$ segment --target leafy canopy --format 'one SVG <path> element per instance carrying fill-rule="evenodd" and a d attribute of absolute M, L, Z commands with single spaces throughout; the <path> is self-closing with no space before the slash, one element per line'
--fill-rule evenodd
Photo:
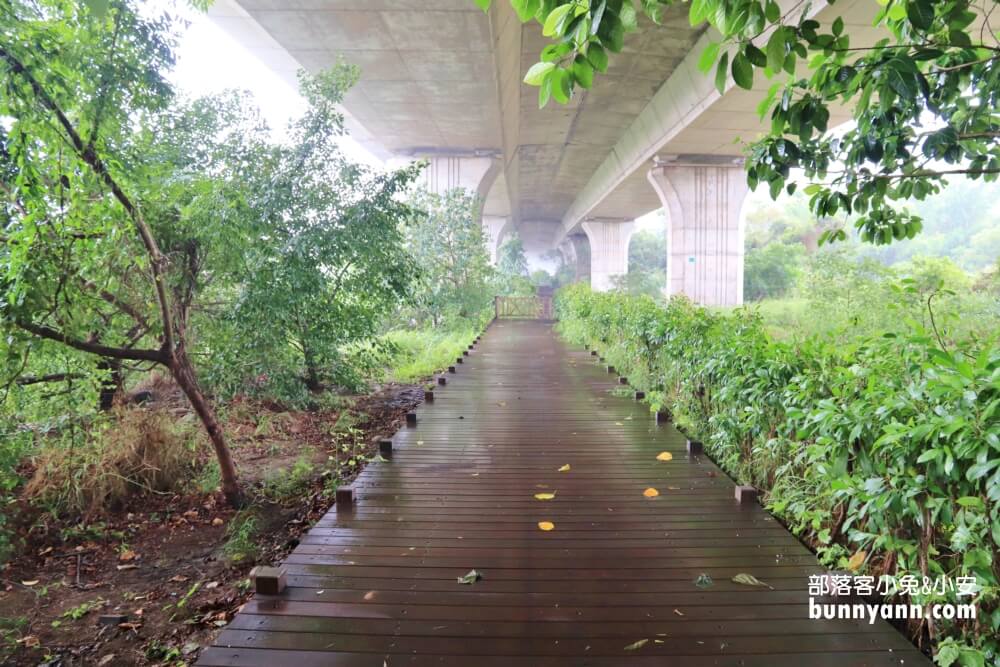
<path fill-rule="evenodd" d="M 753 188 L 765 183 L 773 196 L 796 189 L 792 170 L 801 170 L 812 183 L 805 189 L 816 217 L 850 216 L 862 240 L 879 245 L 914 236 L 921 230 L 922 220 L 894 203 L 901 200 L 924 198 L 939 191 L 949 173 L 994 181 L 1000 171 L 1000 120 L 996 113 L 996 98 L 1000 88 L 1000 47 L 986 20 L 995 3 L 974 4 L 971 0 L 882 0 L 874 23 L 886 36 L 874 43 L 854 43 L 840 15 L 824 26 L 812 17 L 823 3 L 800 3 L 788 12 L 775 0 L 693 0 L 687 8 L 691 26 L 712 25 L 722 37 L 708 44 L 698 61 L 705 74 L 713 69 L 720 94 L 732 83 L 749 90 L 759 76 L 776 80 L 757 110 L 771 121 L 767 135 L 748 146 L 748 181 Z M 539 88 L 540 107 L 552 99 L 565 104 L 576 89 L 590 89 L 596 74 L 607 71 L 609 55 L 622 51 L 628 34 L 637 29 L 640 13 L 657 23 L 677 0 L 509 0 L 522 21 L 536 20 L 550 41 L 523 80 Z M 831 134 L 829 126 L 832 108 L 843 104 L 853 112 L 853 124 L 845 133 Z M 823 240 L 845 240 L 848 235 L 842 224 L 825 233 Z M 493 0 L 473 0 L 486 11 Z"/>
<path fill-rule="evenodd" d="M 490 264 L 486 235 L 478 219 L 480 204 L 475 195 L 463 189 L 456 188 L 440 195 L 421 189 L 411 195 L 410 202 L 418 213 L 405 230 L 408 249 L 420 269 L 419 286 L 415 291 L 415 317 L 419 320 L 430 320 L 435 326 L 451 318 L 474 318 L 490 306 L 493 294 L 494 271 Z"/>

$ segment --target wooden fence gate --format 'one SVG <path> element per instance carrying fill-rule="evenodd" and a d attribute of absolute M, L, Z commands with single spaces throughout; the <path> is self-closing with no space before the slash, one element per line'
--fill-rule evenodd
<path fill-rule="evenodd" d="M 553 320 L 552 298 L 551 294 L 542 294 L 533 296 L 495 296 L 495 318 L 500 319 L 524 319 Z"/>

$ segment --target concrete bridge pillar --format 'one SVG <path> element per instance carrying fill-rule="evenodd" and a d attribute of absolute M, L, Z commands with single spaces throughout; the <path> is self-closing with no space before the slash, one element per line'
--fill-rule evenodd
<path fill-rule="evenodd" d="M 657 164 L 647 175 L 668 214 L 667 249 L 667 295 L 684 294 L 699 304 L 726 306 L 740 305 L 743 301 L 743 277 L 744 245 L 740 214 L 748 189 L 745 172 L 738 158 L 706 156 L 702 159 L 677 159 Z"/>
<path fill-rule="evenodd" d="M 507 230 L 509 222 L 509 218 L 505 216 L 483 215 L 482 220 L 482 224 L 487 245 L 489 251 L 491 264 L 496 264 L 499 247 Z"/>
<path fill-rule="evenodd" d="M 613 278 L 626 275 L 628 271 L 628 262 L 629 242 L 635 222 L 627 220 L 589 219 L 581 223 L 589 241 L 590 251 L 590 280 L 592 289 L 596 291 L 608 291 L 614 288 Z"/>

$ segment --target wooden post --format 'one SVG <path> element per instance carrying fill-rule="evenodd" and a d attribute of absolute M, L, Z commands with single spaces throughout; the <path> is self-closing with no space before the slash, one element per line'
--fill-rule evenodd
<path fill-rule="evenodd" d="M 417 422 L 417 414 L 414 412 L 408 412 L 406 415 L 406 424 L 408 427 L 412 427 L 416 426 Z"/>
<path fill-rule="evenodd" d="M 735 489 L 735 498 L 739 504 L 743 505 L 752 503 L 757 500 L 758 494 L 757 490 L 751 486 L 737 486 Z"/>
<path fill-rule="evenodd" d="M 645 392 L 643 391 L 636 391 L 634 397 L 636 401 L 640 401 L 644 399 L 645 397 Z"/>
<path fill-rule="evenodd" d="M 433 390 L 425 390 L 424 393 L 424 397 L 426 403 L 434 402 L 434 394 Z"/>
<path fill-rule="evenodd" d="M 618 378 L 619 384 L 623 385 L 627 385 L 628 383 L 627 377 L 621 376 Z"/>
<path fill-rule="evenodd" d="M 391 439 L 380 439 L 378 443 L 379 445 L 379 452 L 382 457 L 387 458 L 391 458 L 393 451 L 393 443 Z"/>
<path fill-rule="evenodd" d="M 266 566 L 257 566 L 252 569 L 250 577 L 254 584 L 256 593 L 264 595 L 278 595 L 286 588 L 286 572 L 283 568 Z"/>
<path fill-rule="evenodd" d="M 437 382 L 439 386 L 443 386 L 447 384 L 447 380 L 446 377 L 442 376 L 437 378 Z"/>
<path fill-rule="evenodd" d="M 350 486 L 344 486 L 337 488 L 335 495 L 335 505 L 338 511 L 349 511 L 353 508 L 354 500 L 353 488 Z"/>
<path fill-rule="evenodd" d="M 448 372 L 451 373 L 456 373 L 456 367 L 454 366 L 449 366 L 448 368 Z"/>
<path fill-rule="evenodd" d="M 614 374 L 616 371 L 615 367 L 611 365 L 607 366 L 607 372 L 610 374 Z"/>
<path fill-rule="evenodd" d="M 657 411 L 656 416 L 656 423 L 661 424 L 670 423 L 671 419 L 669 413 L 664 411 Z"/>
<path fill-rule="evenodd" d="M 689 455 L 699 455 L 703 453 L 703 445 L 701 442 L 688 439 L 686 444 L 687 446 L 687 451 Z"/>

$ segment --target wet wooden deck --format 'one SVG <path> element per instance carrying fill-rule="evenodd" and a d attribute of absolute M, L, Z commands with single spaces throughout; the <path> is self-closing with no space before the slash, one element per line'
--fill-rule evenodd
<path fill-rule="evenodd" d="M 198 665 L 395 667 L 401 665 L 492 666 L 794 666 L 929 665 L 905 637 L 883 622 L 809 620 L 807 610 L 808 574 L 821 571 L 814 557 L 759 506 L 737 506 L 732 482 L 704 457 L 688 457 L 684 438 L 670 426 L 657 426 L 642 403 L 612 393 L 618 380 L 584 350 L 568 348 L 541 322 L 499 321 L 443 387 L 435 387 L 436 400 L 418 408 L 419 423 L 396 434 L 392 461 L 370 464 L 355 483 L 357 502 L 353 511 L 329 512 L 285 561 L 289 587 L 279 597 L 256 596 L 201 656 Z M 738 573 L 750 573 L 774 587 L 773 591 L 730 582 Z M 462 586 L 456 579 L 474 568 L 484 574 L 480 582 Z M 706 572 L 714 585 L 699 589 L 693 581 Z M 557 494 L 554 500 L 535 500 L 542 491 Z M 650 486 L 661 493 L 651 500 L 642 494 Z M 554 522 L 554 531 L 539 530 L 540 521 Z M 655 459 L 663 450 L 673 454 L 671 462 Z"/>

